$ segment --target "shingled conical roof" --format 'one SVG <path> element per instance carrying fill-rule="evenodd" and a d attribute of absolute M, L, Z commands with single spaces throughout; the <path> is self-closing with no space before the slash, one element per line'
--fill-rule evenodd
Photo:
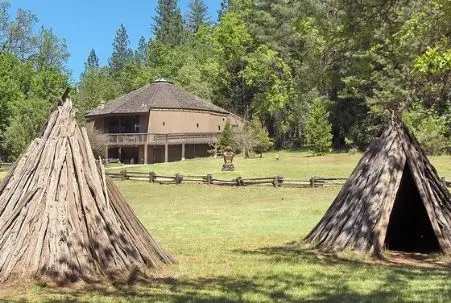
<path fill-rule="evenodd" d="M 67 101 L 62 105 L 57 107 L 51 114 L 39 137 L 30 144 L 0 186 L 0 281 L 33 278 L 45 278 L 62 284 L 82 280 L 89 282 L 103 279 L 119 281 L 128 279 L 147 269 L 156 269 L 174 260 L 148 232 L 135 216 L 132 210 L 113 183 L 105 175 L 102 166 L 96 164 L 85 129 L 80 129 L 75 120 L 71 102 Z"/>
<path fill-rule="evenodd" d="M 305 239 L 315 246 L 327 250 L 337 250 L 352 249 L 380 253 L 384 248 L 394 250 L 413 252 L 430 252 L 435 251 L 451 254 L 451 195 L 439 177 L 415 138 L 403 123 L 392 123 L 381 131 L 379 135 L 372 143 L 324 216 Z"/>
<path fill-rule="evenodd" d="M 133 114 L 150 112 L 149 110 L 169 109 L 178 110 L 188 110 L 229 114 L 227 110 L 219 107 L 208 101 L 202 99 L 174 85 L 170 82 L 164 79 L 158 79 L 147 85 L 118 98 L 110 101 L 100 107 L 89 112 L 85 117 L 90 117 L 113 114 Z"/>

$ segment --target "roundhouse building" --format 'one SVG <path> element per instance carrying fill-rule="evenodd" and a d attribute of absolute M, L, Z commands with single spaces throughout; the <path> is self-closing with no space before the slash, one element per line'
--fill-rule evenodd
<path fill-rule="evenodd" d="M 218 135 L 223 131 L 225 123 L 229 120 L 233 128 L 238 128 L 242 119 L 226 110 L 187 92 L 164 79 L 159 79 L 143 87 L 109 102 L 89 112 L 86 116 L 88 128 L 94 129 L 107 135 L 107 146 L 106 151 L 108 158 L 118 158 L 124 163 L 145 164 L 174 161 L 208 155 L 209 143 L 217 141 Z"/>

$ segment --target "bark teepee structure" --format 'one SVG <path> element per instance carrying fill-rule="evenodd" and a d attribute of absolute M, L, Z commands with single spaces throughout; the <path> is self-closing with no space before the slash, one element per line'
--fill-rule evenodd
<path fill-rule="evenodd" d="M 364 155 L 323 218 L 305 239 L 322 250 L 337 250 L 352 249 L 362 251 L 371 251 L 379 255 L 383 248 L 411 252 L 435 252 L 451 253 L 451 195 L 439 177 L 415 138 L 403 123 L 392 122 L 389 126 L 385 127 L 371 144 L 368 151 Z"/>
<path fill-rule="evenodd" d="M 102 166 L 96 163 L 85 129 L 80 129 L 75 120 L 71 102 L 69 99 L 53 111 L 38 138 L 31 143 L 0 186 L 0 281 L 14 281 L 30 278 L 41 278 L 60 283 L 68 283 L 80 280 L 88 282 L 105 280 L 122 281 L 137 275 L 145 269 L 155 269 L 175 260 L 150 235 L 134 214 L 132 210 L 113 183 L 106 178 Z"/>

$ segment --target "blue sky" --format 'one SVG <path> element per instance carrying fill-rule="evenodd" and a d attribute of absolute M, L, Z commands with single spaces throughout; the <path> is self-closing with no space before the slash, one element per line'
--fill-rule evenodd
<path fill-rule="evenodd" d="M 112 44 L 116 31 L 122 22 L 126 28 L 131 42 L 131 47 L 135 49 L 140 37 L 143 36 L 147 39 L 151 37 L 153 20 L 157 0 L 131 0 L 127 1 L 111 0 L 11 0 L 11 14 L 15 13 L 18 8 L 28 9 L 38 16 L 41 25 L 47 28 L 52 28 L 56 35 L 65 39 L 71 56 L 67 64 L 72 73 L 72 81 L 76 81 L 84 68 L 84 63 L 91 49 L 95 50 L 103 66 L 106 62 L 112 51 Z M 215 20 L 220 4 L 220 0 L 204 0 L 209 8 L 210 19 Z M 189 0 L 178 0 L 182 13 L 186 12 Z"/>

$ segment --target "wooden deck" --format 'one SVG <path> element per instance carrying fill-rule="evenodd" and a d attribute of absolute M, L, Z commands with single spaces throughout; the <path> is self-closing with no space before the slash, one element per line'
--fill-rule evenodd
<path fill-rule="evenodd" d="M 166 134 L 144 133 L 121 133 L 119 134 L 106 134 L 108 139 L 107 141 L 109 146 L 125 146 L 148 145 L 161 145 L 198 144 L 207 144 L 211 142 L 218 142 L 219 133 L 178 133 Z"/>

